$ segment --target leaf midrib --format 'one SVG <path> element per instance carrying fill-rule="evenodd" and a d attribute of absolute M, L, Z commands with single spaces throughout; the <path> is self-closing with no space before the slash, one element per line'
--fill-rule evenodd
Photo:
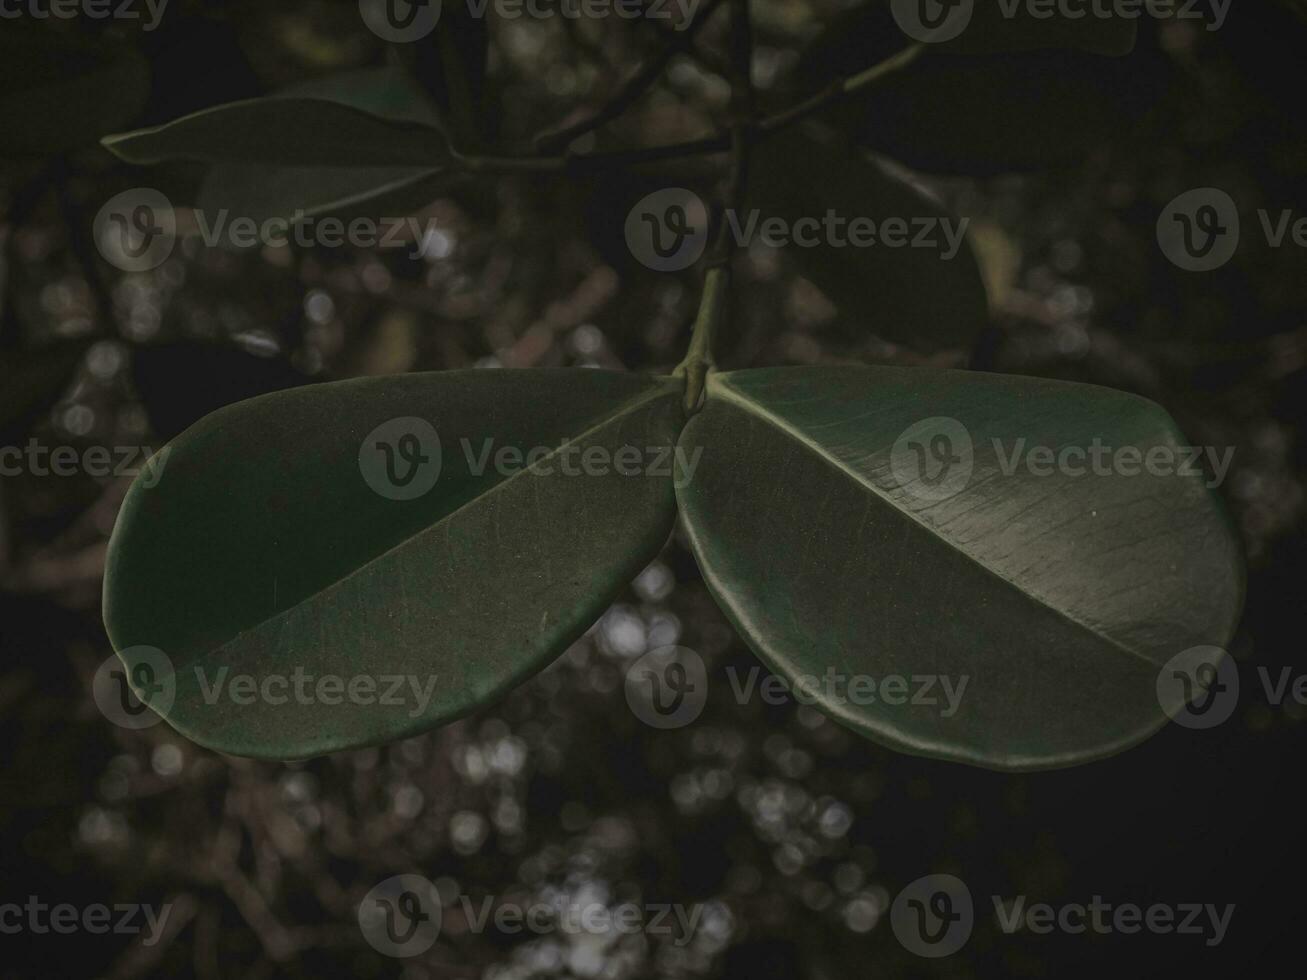
<path fill-rule="evenodd" d="M 239 110 L 251 107 L 264 108 L 270 101 L 319 103 L 407 135 L 416 134 L 424 138 L 435 137 L 448 153 L 448 146 L 440 129 L 429 124 L 408 120 L 389 118 L 347 103 L 316 96 L 292 96 L 269 98 L 251 98 L 225 103 L 187 114 L 153 127 L 146 127 L 106 136 L 100 141 L 104 148 L 129 162 L 139 162 L 124 155 L 124 151 L 131 152 L 131 142 L 138 140 L 155 138 L 178 126 L 208 117 L 235 113 Z M 216 163 L 229 161 L 210 160 L 207 156 L 165 153 L 161 156 L 151 154 L 146 161 L 155 164 L 175 159 L 185 159 Z M 307 164 L 271 164 L 277 166 L 313 166 Z M 345 164 L 341 166 L 358 166 L 353 164 Z M 422 166 L 416 162 L 411 166 Z"/>
<path fill-rule="evenodd" d="M 185 658 L 187 665 L 200 657 L 229 650 L 245 637 L 261 630 L 269 624 L 288 615 L 292 610 L 337 591 L 370 568 L 436 530 L 453 519 L 466 509 L 477 505 L 524 476 L 531 475 L 538 478 L 540 474 L 532 474 L 533 467 L 527 466 L 497 482 L 485 491 L 355 568 L 346 575 L 340 577 L 256 623 L 239 631 L 229 639 L 216 646 L 195 651 L 193 656 Z M 631 415 L 646 404 L 662 397 L 675 396 L 675 386 L 661 380 L 649 391 L 624 401 L 597 422 L 561 442 L 558 447 L 539 460 L 536 465 L 550 460 L 570 446 L 583 440 L 616 422 Z"/>
<path fill-rule="evenodd" d="M 1161 667 L 1139 652 L 1102 633 L 1083 621 L 1034 595 L 991 568 L 914 514 L 899 507 L 880 489 L 866 479 L 860 472 L 829 452 L 819 443 L 775 413 L 736 388 L 719 375 L 708 380 L 714 390 L 709 394 L 731 403 L 773 426 L 812 452 L 822 460 L 873 494 L 884 506 L 914 523 L 983 572 L 1069 624 L 1090 634 L 1112 649 L 1122 652 L 1132 659 L 1142 662 L 1154 673 Z"/>

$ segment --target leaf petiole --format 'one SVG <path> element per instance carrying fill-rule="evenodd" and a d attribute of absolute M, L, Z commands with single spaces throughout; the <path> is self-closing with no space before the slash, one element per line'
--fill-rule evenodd
<path fill-rule="evenodd" d="M 712 350 L 716 327 L 723 317 L 729 292 L 730 271 L 727 265 L 717 265 L 707 271 L 699 310 L 693 328 L 691 340 L 686 356 L 674 371 L 674 376 L 686 378 L 684 409 L 688 415 L 693 415 L 702 405 L 706 376 L 716 368 Z"/>

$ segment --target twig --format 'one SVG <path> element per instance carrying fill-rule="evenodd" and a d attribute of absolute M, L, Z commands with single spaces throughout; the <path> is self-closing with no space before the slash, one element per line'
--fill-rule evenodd
<path fill-rule="evenodd" d="M 715 369 L 713 349 L 716 330 L 724 318 L 729 299 L 731 273 L 730 262 L 737 244 L 730 234 L 730 215 L 740 209 L 745 191 L 750 151 L 749 124 L 753 114 L 754 95 L 751 72 L 753 44 L 748 0 L 731 0 L 731 72 L 732 94 L 731 167 L 718 216 L 718 229 L 705 280 L 703 295 L 686 356 L 675 372 L 686 379 L 684 409 L 688 415 L 697 412 L 702 404 L 707 376 Z"/>
<path fill-rule="evenodd" d="M 698 34 L 724 0 L 708 0 L 691 23 L 680 32 L 667 36 L 664 44 L 657 54 L 643 63 L 618 89 L 615 95 L 599 109 L 575 123 L 539 134 L 533 142 L 540 152 L 549 153 L 566 147 L 579 137 L 596 129 L 622 114 L 637 101 L 662 73 L 672 59 L 692 46 Z"/>
<path fill-rule="evenodd" d="M 717 325 L 723 317 L 729 294 L 729 267 L 724 265 L 710 267 L 706 275 L 703 293 L 686 356 L 672 374 L 686 379 L 684 410 L 688 415 L 697 412 L 702 402 L 707 375 L 715 369 L 713 343 Z"/>
<path fill-rule="evenodd" d="M 752 79 L 753 39 L 748 0 L 731 0 L 731 81 L 732 91 L 731 166 L 724 193 L 716 240 L 710 260 L 713 265 L 728 266 L 735 247 L 729 233 L 729 214 L 740 210 L 744 198 L 751 147 L 751 127 L 754 111 L 754 89 Z"/>
<path fill-rule="evenodd" d="M 726 152 L 732 148 L 733 140 L 729 132 L 677 143 L 612 151 L 545 155 L 503 156 L 471 155 L 453 151 L 452 158 L 456 169 L 474 174 L 583 173 L 694 156 Z M 821 111 L 912 63 L 921 53 L 923 45 L 914 45 L 858 74 L 835 82 L 810 98 L 777 113 L 743 125 L 747 141 L 752 144 L 762 137 L 770 136 Z"/>
<path fill-rule="evenodd" d="M 924 44 L 915 44 L 855 75 L 834 81 L 814 95 L 763 121 L 758 128 L 761 132 L 769 135 L 817 113 L 834 103 L 841 100 L 910 65 L 921 55 L 925 48 Z"/>

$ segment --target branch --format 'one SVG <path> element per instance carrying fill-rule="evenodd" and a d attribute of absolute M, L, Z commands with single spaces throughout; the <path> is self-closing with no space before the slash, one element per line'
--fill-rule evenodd
<path fill-rule="evenodd" d="M 729 273 L 727 265 L 710 267 L 705 278 L 704 289 L 686 357 L 672 374 L 686 379 L 684 409 L 688 416 L 697 412 L 703 399 L 706 377 L 715 367 L 713 344 L 717 325 L 723 317 L 729 294 Z"/>
<path fill-rule="evenodd" d="M 759 137 L 770 136 L 813 115 L 913 63 L 924 49 L 923 44 L 915 44 L 864 71 L 833 82 L 812 97 L 757 121 L 737 118 L 729 133 L 661 145 L 590 153 L 530 154 L 519 157 L 490 157 L 450 150 L 455 170 L 471 174 L 578 174 L 716 153 L 724 153 L 736 147 L 742 138 L 751 147 Z M 736 71 L 748 92 L 747 114 L 752 115 L 753 87 L 737 66 Z"/>
<path fill-rule="evenodd" d="M 857 74 L 834 81 L 812 96 L 762 121 L 758 128 L 762 134 L 769 135 L 817 113 L 837 102 L 912 64 L 924 52 L 924 44 L 915 44 Z"/>
<path fill-rule="evenodd" d="M 732 160 L 718 219 L 719 225 L 705 280 L 704 291 L 686 357 L 675 371 L 686 378 L 684 409 L 688 415 L 697 412 L 703 402 L 706 378 L 715 368 L 713 349 L 717 329 L 724 318 L 729 300 L 731 275 L 730 262 L 737 244 L 730 234 L 730 213 L 739 211 L 743 202 L 751 144 L 750 131 L 754 108 L 754 93 L 751 74 L 753 50 L 749 0 L 731 0 L 731 51 L 732 117 L 731 140 Z"/>
<path fill-rule="evenodd" d="M 728 266 L 735 247 L 728 233 L 730 223 L 726 218 L 731 211 L 739 212 L 743 203 L 750 154 L 752 147 L 752 129 L 754 122 L 754 89 L 752 77 L 753 37 L 748 0 L 731 0 L 731 141 L 732 159 L 723 199 L 716 241 L 711 259 L 713 265 Z"/>
<path fill-rule="evenodd" d="M 516 156 L 482 156 L 451 152 L 457 170 L 475 174 L 582 173 L 694 156 L 728 152 L 736 142 L 730 133 L 670 144 L 612 151 Z M 755 122 L 738 123 L 732 129 L 743 129 L 746 141 L 752 145 L 760 137 L 769 136 L 822 111 L 837 102 L 870 86 L 877 81 L 911 64 L 925 48 L 919 44 L 908 48 L 858 74 L 836 81 L 811 97 L 784 110 Z"/>
<path fill-rule="evenodd" d="M 657 79 L 673 58 L 691 47 L 697 34 L 710 19 L 723 0 L 709 0 L 694 19 L 681 31 L 667 37 L 664 47 L 654 56 L 643 64 L 619 88 L 613 98 L 592 114 L 572 124 L 539 134 L 534 141 L 538 150 L 548 153 L 565 148 L 579 137 L 598 128 L 625 112 Z"/>

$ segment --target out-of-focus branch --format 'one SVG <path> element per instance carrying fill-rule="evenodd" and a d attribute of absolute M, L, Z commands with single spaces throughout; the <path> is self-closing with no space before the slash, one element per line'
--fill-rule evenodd
<path fill-rule="evenodd" d="M 709 0 L 693 20 L 680 31 L 666 36 L 663 46 L 657 54 L 640 65 L 638 69 L 621 84 L 613 97 L 596 111 L 572 124 L 541 133 L 534 139 L 535 146 L 542 152 L 552 152 L 564 148 L 579 137 L 596 129 L 622 114 L 642 96 L 658 78 L 673 58 L 691 48 L 698 33 L 711 18 L 723 0 Z"/>
<path fill-rule="evenodd" d="M 452 158 L 454 169 L 467 173 L 478 174 L 583 173 L 729 151 L 734 141 L 730 132 L 716 135 L 677 143 L 612 151 L 514 156 L 489 156 L 454 152 Z M 922 52 L 924 46 L 919 44 L 908 48 L 864 71 L 833 83 L 811 97 L 775 114 L 756 120 L 750 119 L 736 126 L 750 143 L 761 137 L 769 136 L 819 113 L 845 98 L 871 86 L 876 82 L 911 64 Z"/>

